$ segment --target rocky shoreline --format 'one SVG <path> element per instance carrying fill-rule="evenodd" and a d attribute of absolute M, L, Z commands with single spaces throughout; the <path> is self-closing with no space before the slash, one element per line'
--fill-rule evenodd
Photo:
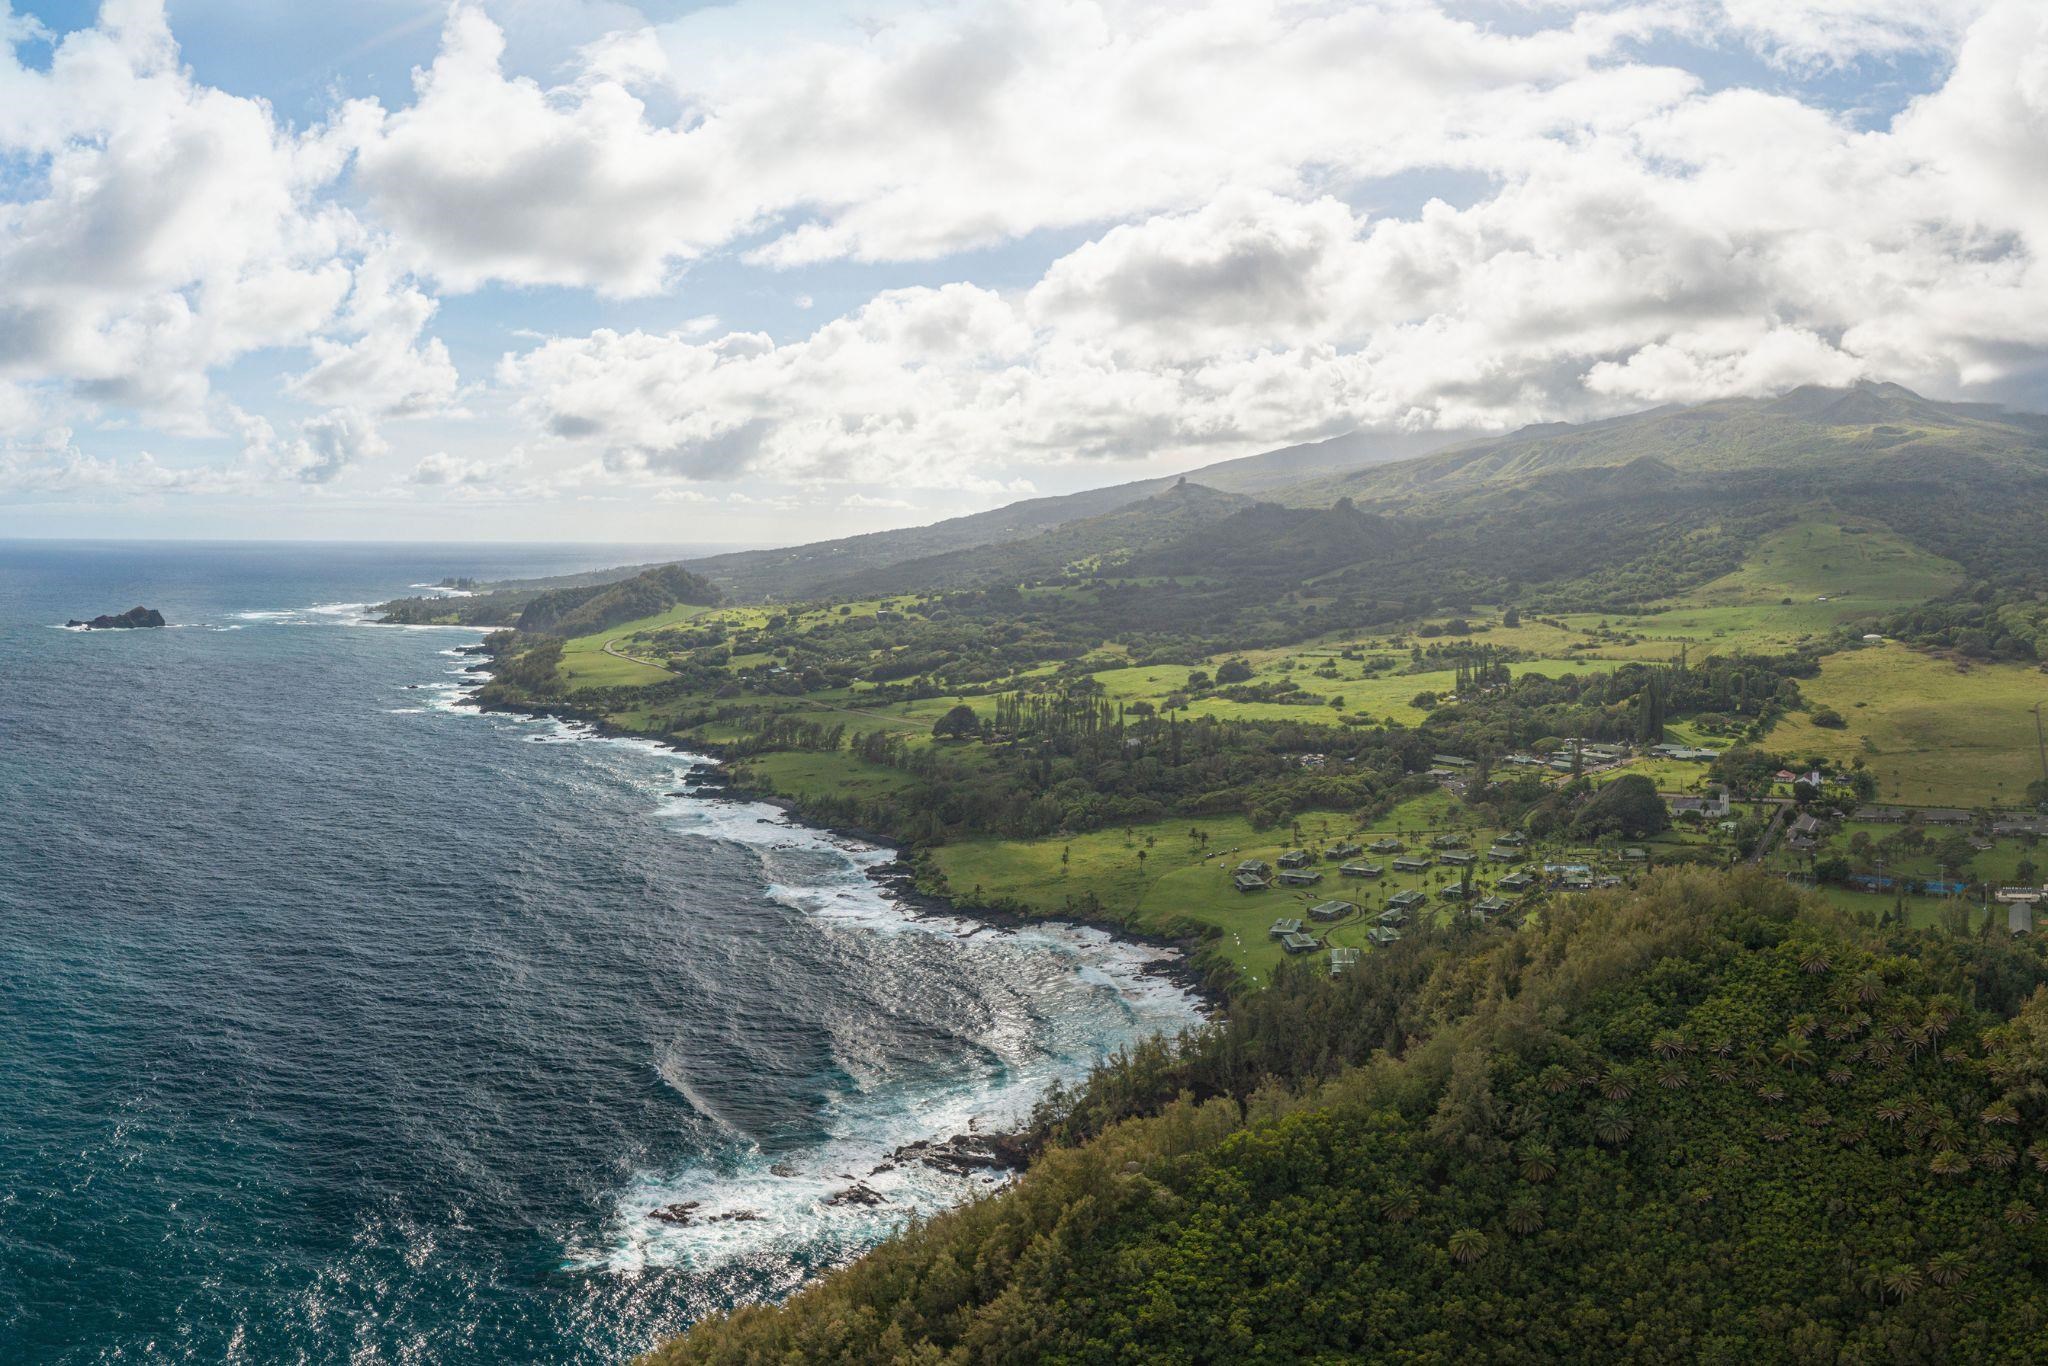
<path fill-rule="evenodd" d="M 479 702 L 479 710 L 574 722 L 606 737 L 650 742 L 698 762 L 684 773 L 684 787 L 673 796 L 713 796 L 774 807 L 820 832 L 895 852 L 889 862 L 870 868 L 867 875 L 883 895 L 915 920 L 929 916 L 969 921 L 1003 935 L 1050 924 L 1078 925 L 1101 931 L 1120 943 L 1165 951 L 1172 956 L 1148 960 L 1138 969 L 1189 994 L 1209 1019 L 1221 1015 L 1226 1001 L 1195 963 L 1194 945 L 1115 924 L 1077 918 L 1038 918 L 1003 909 L 969 905 L 919 889 L 912 865 L 888 835 L 858 827 L 814 821 L 801 815 L 794 802 L 773 793 L 750 789 L 736 781 L 731 767 L 710 743 L 694 749 L 663 736 L 652 736 L 615 726 L 598 713 L 572 707 Z M 1023 1172 L 1037 1152 L 1029 1130 L 1011 1133 L 960 1132 L 942 1140 L 918 1140 L 898 1148 L 865 1175 L 872 1177 L 913 1161 L 961 1177 L 977 1172 Z M 745 1209 L 701 1216 L 698 1202 L 683 1202 L 653 1211 L 649 1218 L 678 1226 L 759 1219 L 759 1212 Z M 823 1201 L 828 1206 L 879 1206 L 890 1202 L 850 1172 L 849 1185 Z M 495 672 L 490 650 L 481 644 L 461 649 L 461 654 L 482 656 L 487 662 L 468 666 L 464 672 L 487 676 Z"/>

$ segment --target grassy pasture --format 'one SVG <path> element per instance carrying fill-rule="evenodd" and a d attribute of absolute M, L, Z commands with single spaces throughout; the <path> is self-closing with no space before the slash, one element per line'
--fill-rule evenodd
<path fill-rule="evenodd" d="M 1286 954 L 1268 932 L 1276 918 L 1298 917 L 1330 944 L 1370 948 L 1366 935 L 1391 894 L 1418 887 L 1432 896 L 1419 918 L 1432 921 L 1454 908 L 1438 894 L 1459 880 L 1460 870 L 1437 865 L 1420 874 L 1394 874 L 1370 882 L 1343 878 L 1338 863 L 1318 858 L 1324 881 L 1308 889 L 1277 885 L 1266 891 L 1240 894 L 1231 883 L 1232 870 L 1241 859 L 1258 858 L 1271 862 L 1298 843 L 1292 826 L 1256 832 L 1242 815 L 1174 819 L 1122 829 L 1029 841 L 977 840 L 945 845 L 933 853 L 956 893 L 1014 897 L 1040 913 L 1055 915 L 1092 890 L 1112 917 L 1145 931 L 1164 933 L 1186 920 L 1217 930 L 1216 948 L 1254 986 L 1267 978 Z M 1482 856 L 1496 831 L 1459 824 L 1459 806 L 1441 792 L 1413 799 L 1364 829 L 1343 812 L 1315 812 L 1299 818 L 1300 846 L 1316 850 L 1351 838 L 1363 842 L 1391 834 L 1403 836 L 1411 851 L 1423 851 L 1431 834 L 1456 828 Z M 1362 911 L 1343 921 L 1325 925 L 1307 920 L 1307 907 L 1326 900 L 1352 901 Z M 1474 888 L 1483 888 L 1515 865 L 1482 862 L 1472 869 Z M 1209 835 L 1206 846 L 1188 838 L 1191 827 Z M 1370 861 L 1389 864 L 1387 857 L 1369 856 Z"/>
<path fill-rule="evenodd" d="M 1860 756 L 1878 780 L 1880 801 L 1966 807 L 2020 805 L 2028 783 L 2041 775 L 2032 706 L 2048 699 L 2048 677 L 2035 667 L 2008 664 L 1960 666 L 1892 643 L 1830 656 L 1802 690 L 1814 705 L 1834 708 L 1847 722 L 1846 730 L 1814 726 L 1808 713 L 1789 716 L 1767 737 L 1771 748 L 1796 756 L 1818 755 L 1845 762 Z"/>
<path fill-rule="evenodd" d="M 1591 629 L 1601 623 L 1648 638 L 1643 642 L 1602 644 L 1599 652 L 1618 656 L 1664 658 L 1681 641 L 1714 652 L 1733 650 L 1782 651 L 1945 593 L 1963 581 L 1962 571 L 1950 562 L 1919 550 L 1886 529 L 1859 530 L 1825 522 L 1803 522 L 1766 537 L 1739 569 L 1641 615 L 1600 617 L 1585 614 L 1563 618 L 1569 625 Z"/>

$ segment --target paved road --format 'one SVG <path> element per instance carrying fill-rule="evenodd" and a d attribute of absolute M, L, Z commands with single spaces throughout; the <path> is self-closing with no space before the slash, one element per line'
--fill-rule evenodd
<path fill-rule="evenodd" d="M 1776 808 L 1771 821 L 1759 841 L 1756 849 L 1749 860 L 1752 864 L 1760 864 L 1775 845 L 1786 815 L 1792 809 L 1793 803 L 1783 798 L 1769 799 L 1775 804 Z"/>

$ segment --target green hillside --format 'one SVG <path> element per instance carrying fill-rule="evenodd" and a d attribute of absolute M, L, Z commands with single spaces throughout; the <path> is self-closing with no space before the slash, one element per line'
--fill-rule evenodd
<path fill-rule="evenodd" d="M 2039 945 L 1862 927 L 1764 877 L 1693 874 L 1656 877 L 1636 893 L 1565 901 L 1520 933 L 1417 938 L 1344 978 L 1288 972 L 1224 1032 L 1119 1061 L 1043 1114 L 1048 1151 L 1011 1191 L 923 1224 L 777 1308 L 751 1308 L 700 1325 L 650 1362 L 915 1361 L 2022 1361 L 2036 1359 L 2048 1312 L 2048 1004 Z"/>
<path fill-rule="evenodd" d="M 1544 424 L 1415 459 L 1295 486 L 1274 496 L 1291 503 L 1314 506 L 1347 495 L 1364 501 L 1429 499 L 1509 486 L 1537 486 L 1588 471 L 1650 484 L 1756 471 L 1794 478 L 1859 470 L 1886 480 L 1918 472 L 1932 462 L 1978 460 L 2001 472 L 2038 475 L 2048 470 L 2048 430 L 2038 418 L 1986 407 L 1930 401 L 1894 384 L 1862 384 L 1849 389 L 1802 388 L 1772 399 L 1729 399 L 1691 406 L 1672 406 L 1598 422 Z"/>

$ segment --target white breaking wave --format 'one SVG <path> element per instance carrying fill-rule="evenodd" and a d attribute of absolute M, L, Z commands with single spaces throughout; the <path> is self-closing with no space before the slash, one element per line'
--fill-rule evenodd
<path fill-rule="evenodd" d="M 1147 969 L 1176 956 L 1172 951 L 1131 944 L 1092 927 L 1052 922 L 998 930 L 964 915 L 916 912 L 893 898 L 871 875 L 896 857 L 893 851 L 797 823 L 776 805 L 688 791 L 689 773 L 713 761 L 651 740 L 608 735 L 581 721 L 480 712 L 474 706 L 477 677 L 452 668 L 445 682 L 427 684 L 426 710 L 486 716 L 511 738 L 536 744 L 599 745 L 645 756 L 644 785 L 660 820 L 682 837 L 744 845 L 761 859 L 767 899 L 829 932 L 926 936 L 974 959 L 967 976 L 988 986 L 988 1019 L 964 1035 L 958 1065 L 920 1077 L 893 1075 L 883 1059 L 869 1059 L 852 1020 L 831 1041 L 835 1062 L 852 1083 L 823 1106 L 821 1141 L 767 1153 L 727 1120 L 720 1149 L 677 1168 L 640 1170 L 617 1191 L 609 1219 L 565 1248 L 564 1269 L 614 1275 L 667 1266 L 714 1278 L 745 1275 L 754 1293 L 787 1294 L 817 1269 L 844 1261 L 872 1246 L 913 1216 L 937 1213 L 1004 1184 L 1008 1174 L 982 1170 L 960 1173 L 890 1156 L 905 1145 L 1017 1128 L 1050 1085 L 1080 1080 L 1095 1063 L 1126 1044 L 1200 1023 L 1200 1005 L 1189 993 Z M 693 1091 L 682 1067 L 664 1063 L 661 1075 L 687 1099 Z M 693 1109 L 718 1125 L 717 1111 L 699 1095 Z M 997 983 L 1010 985 L 1013 999 L 995 1000 Z"/>

